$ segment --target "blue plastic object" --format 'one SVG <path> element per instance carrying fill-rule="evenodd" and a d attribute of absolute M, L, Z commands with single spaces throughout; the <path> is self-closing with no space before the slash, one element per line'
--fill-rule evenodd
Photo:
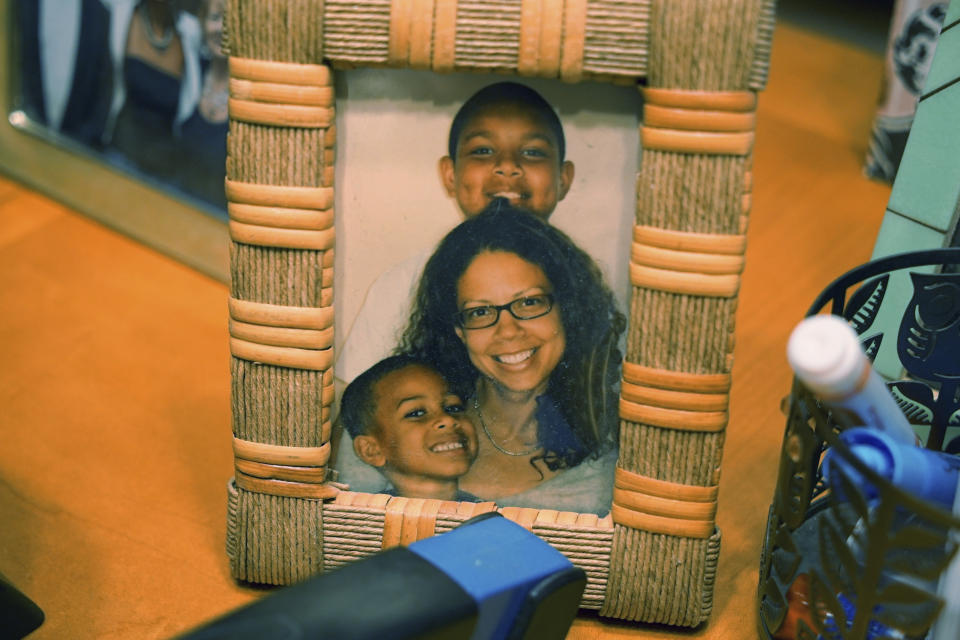
<path fill-rule="evenodd" d="M 410 545 L 409 549 L 427 560 L 457 582 L 478 604 L 479 613 L 473 638 L 507 638 L 514 620 L 523 608 L 527 595 L 537 584 L 555 574 L 568 571 L 574 567 L 566 557 L 522 527 L 504 518 L 492 513 L 481 520 L 474 519 L 469 526 L 462 526 L 446 534 L 426 539 Z"/>
<path fill-rule="evenodd" d="M 475 517 L 452 531 L 403 547 L 395 547 L 288 588 L 229 614 L 181 637 L 185 640 L 284 638 L 350 638 L 354 640 L 408 639 L 541 640 L 563 640 L 576 615 L 586 581 L 585 573 L 534 534 L 494 512 Z"/>
<path fill-rule="evenodd" d="M 848 446 L 852 454 L 863 464 L 901 489 L 921 498 L 935 503 L 950 510 L 954 502 L 960 470 L 960 457 L 914 446 L 901 444 L 883 433 L 866 427 L 858 427 L 844 430 L 839 439 Z M 841 472 L 859 486 L 868 500 L 878 497 L 877 489 L 868 481 L 834 449 L 830 449 L 824 460 L 823 471 L 825 480 L 836 492 L 840 489 L 836 481 L 836 472 Z"/>

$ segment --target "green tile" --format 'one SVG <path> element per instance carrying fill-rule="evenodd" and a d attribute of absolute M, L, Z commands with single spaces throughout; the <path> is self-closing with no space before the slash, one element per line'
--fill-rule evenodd
<path fill-rule="evenodd" d="M 932 64 L 926 79 L 922 94 L 925 95 L 947 84 L 960 76 L 960 36 L 960 24 L 941 33 L 938 40 Z"/>
<path fill-rule="evenodd" d="M 875 243 L 871 260 L 901 252 L 938 248 L 946 246 L 948 240 L 943 233 L 910 219 L 888 210 L 885 214 Z"/>
<path fill-rule="evenodd" d="M 949 25 L 958 20 L 960 20 L 960 0 L 952 0 L 949 4 L 944 21 L 944 25 Z"/>
<path fill-rule="evenodd" d="M 957 115 L 960 111 L 960 82 L 920 102 L 893 187 L 888 208 L 943 232 L 950 228 L 960 195 L 960 162 L 957 157 L 960 146 L 960 128 L 957 124 Z"/>
<path fill-rule="evenodd" d="M 960 23 L 941 34 L 932 66 L 927 78 L 924 94 L 941 89 L 920 102 L 893 188 L 888 207 L 875 244 L 872 259 L 898 253 L 946 246 L 956 222 L 955 214 L 960 196 L 960 129 L 955 115 L 960 111 L 960 83 L 952 84 L 960 75 Z M 902 377 L 902 367 L 896 352 L 896 339 L 903 313 L 913 294 L 913 286 L 908 273 L 900 272 L 891 276 L 888 290 L 879 314 L 867 335 L 883 332 L 884 339 L 875 361 L 875 368 L 888 378 Z M 951 0 L 943 25 L 948 26 L 960 20 L 960 0 Z M 929 267 L 911 270 L 931 273 L 936 269 Z"/>

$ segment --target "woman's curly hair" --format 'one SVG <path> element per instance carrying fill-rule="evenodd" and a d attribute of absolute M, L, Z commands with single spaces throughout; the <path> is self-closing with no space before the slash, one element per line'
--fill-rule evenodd
<path fill-rule="evenodd" d="M 455 332 L 459 280 L 477 255 L 486 251 L 500 251 L 514 254 L 539 267 L 549 280 L 565 333 L 566 348 L 548 383 L 546 393 L 556 405 L 583 446 L 580 450 L 551 450 L 548 434 L 541 434 L 545 462 L 552 469 L 574 466 L 588 456 L 595 458 L 616 445 L 618 417 L 617 392 L 621 362 L 618 341 L 626 326 L 624 316 L 617 310 L 614 298 L 594 260 L 563 232 L 526 212 L 513 207 L 504 199 L 495 199 L 484 212 L 462 223 L 444 238 L 426 265 L 418 287 L 413 311 L 397 352 L 411 354 L 433 363 L 461 397 L 468 399 L 474 395 L 479 373 L 471 362 L 466 348 Z"/>

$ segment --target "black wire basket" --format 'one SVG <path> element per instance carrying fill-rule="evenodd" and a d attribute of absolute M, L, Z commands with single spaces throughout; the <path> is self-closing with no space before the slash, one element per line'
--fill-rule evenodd
<path fill-rule="evenodd" d="M 758 591 L 760 637 L 781 640 L 856 640 L 891 639 L 958 640 L 960 625 L 944 591 L 946 580 L 960 570 L 960 558 L 950 566 L 960 544 L 960 517 L 950 510 L 904 491 L 862 464 L 838 437 L 845 430 L 858 424 L 855 416 L 825 406 L 795 379 L 790 393 L 776 489 L 770 509 L 761 558 Z M 960 272 L 960 247 L 905 253 L 864 264 L 835 280 L 813 303 L 807 316 L 825 312 L 844 317 L 860 336 L 862 346 L 871 360 L 893 340 L 877 328 L 877 317 L 892 310 L 900 320 L 896 338 L 897 355 L 905 373 L 904 379 L 887 382 L 889 389 L 927 448 L 955 455 L 960 447 Z M 841 458 L 852 472 L 833 475 L 833 489 L 824 481 L 823 461 L 828 451 Z M 892 282 L 914 286 L 912 296 L 904 309 L 896 296 L 888 296 Z M 864 489 L 871 484 L 875 494 Z"/>

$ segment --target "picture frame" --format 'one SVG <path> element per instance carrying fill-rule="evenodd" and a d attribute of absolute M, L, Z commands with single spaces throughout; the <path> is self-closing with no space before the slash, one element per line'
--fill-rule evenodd
<path fill-rule="evenodd" d="M 69 207 L 86 215 L 222 282 L 229 281 L 229 236 L 226 222 L 204 203 L 178 195 L 157 181 L 149 181 L 113 166 L 100 154 L 80 143 L 32 120 L 22 109 L 18 92 L 21 71 L 18 50 L 20 39 L 14 13 L 16 0 L 0 0 L 0 33 L 5 34 L 4 46 L 0 46 L 0 67 L 8 72 L 4 82 L 0 84 L 0 104 L 4 105 L 6 116 L 0 124 L 0 167 L 6 173 Z"/>
<path fill-rule="evenodd" d="M 337 163 L 334 70 L 375 67 L 484 72 L 556 78 L 569 83 L 589 79 L 637 84 L 643 92 L 642 151 L 630 263 L 632 294 L 620 405 L 620 454 L 609 516 L 506 507 L 499 510 L 557 547 L 588 574 L 582 606 L 609 617 L 694 627 L 709 617 L 721 537 L 714 523 L 734 345 L 733 330 L 752 186 L 751 158 L 757 93 L 765 83 L 774 16 L 772 0 L 697 1 L 511 0 L 374 0 L 361 3 L 332 0 L 230 0 L 225 35 L 232 68 L 226 187 L 231 241 L 230 332 L 235 478 L 229 485 L 227 551 L 235 579 L 256 583 L 289 584 L 389 547 L 446 531 L 476 514 L 498 508 L 494 503 L 459 503 L 350 492 L 329 474 L 334 397 L 334 179 Z"/>

